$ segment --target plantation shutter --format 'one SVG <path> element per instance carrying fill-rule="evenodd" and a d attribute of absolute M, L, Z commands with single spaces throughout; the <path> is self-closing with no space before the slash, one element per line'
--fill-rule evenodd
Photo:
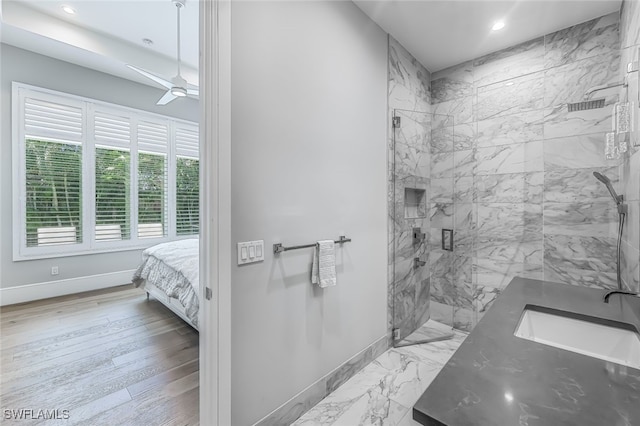
<path fill-rule="evenodd" d="M 140 121 L 137 126 L 138 162 L 138 238 L 150 238 L 167 236 L 168 228 L 168 178 L 168 168 L 167 153 L 169 133 L 167 124 L 147 121 Z"/>
<path fill-rule="evenodd" d="M 26 137 L 60 140 L 60 141 L 81 142 L 83 138 L 83 132 L 84 114 L 82 106 L 74 103 L 62 103 L 29 97 L 25 97 L 24 102 L 24 127 Z"/>
<path fill-rule="evenodd" d="M 81 144 L 84 134 L 84 110 L 81 104 L 59 100 L 55 97 L 45 96 L 39 98 L 24 96 L 22 101 L 24 124 L 24 139 L 25 171 L 24 188 L 25 226 L 23 230 L 27 247 L 47 246 L 82 243 L 82 148 Z"/>
<path fill-rule="evenodd" d="M 199 162 L 198 158 L 199 142 L 199 135 L 197 126 L 177 126 L 175 131 L 176 149 L 177 160 L 176 161 L 176 231 L 177 235 L 194 235 L 199 233 Z"/>
<path fill-rule="evenodd" d="M 131 199 L 131 173 L 130 169 L 131 121 L 129 117 L 110 113 L 105 111 L 96 110 L 94 114 L 95 170 L 95 240 L 99 242 L 110 241 L 129 240 L 131 236 Z"/>

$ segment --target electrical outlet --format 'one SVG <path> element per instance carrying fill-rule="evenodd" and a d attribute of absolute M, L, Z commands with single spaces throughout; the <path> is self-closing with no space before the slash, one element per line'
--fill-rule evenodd
<path fill-rule="evenodd" d="M 54 266 L 52 267 L 51 268 L 51 275 L 58 275 L 59 273 L 59 271 L 58 266 Z"/>

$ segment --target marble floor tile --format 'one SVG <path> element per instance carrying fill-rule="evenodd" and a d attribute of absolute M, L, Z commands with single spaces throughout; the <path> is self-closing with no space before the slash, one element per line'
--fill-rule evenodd
<path fill-rule="evenodd" d="M 417 424 L 412 418 L 411 408 L 465 338 L 466 334 L 454 330 L 454 338 L 450 340 L 398 348 L 391 348 L 298 419 L 293 426 L 357 426 L 361 425 L 392 426 L 413 426 Z M 424 326 L 446 329 L 447 327 L 430 320 Z"/>
<path fill-rule="evenodd" d="M 340 389 L 326 398 L 295 422 L 294 426 L 328 425 L 339 426 L 366 426 L 370 425 L 381 426 L 394 426 L 399 425 L 401 421 L 411 410 L 397 403 L 375 391 L 371 389 L 363 394 L 350 398 L 341 394 Z"/>
<path fill-rule="evenodd" d="M 440 370 L 439 365 L 421 362 L 421 359 L 413 354 L 399 351 L 396 349 L 390 349 L 373 362 L 387 371 L 379 379 L 377 386 L 374 389 L 395 402 L 407 407 L 411 407 L 422 394 L 433 380 Z"/>

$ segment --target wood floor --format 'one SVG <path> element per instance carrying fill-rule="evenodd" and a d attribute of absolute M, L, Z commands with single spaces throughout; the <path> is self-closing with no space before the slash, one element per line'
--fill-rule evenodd
<path fill-rule="evenodd" d="M 0 425 L 131 425 L 135 426 L 170 425 L 197 425 L 199 420 L 198 333 L 153 298 L 147 301 L 144 292 L 129 285 L 0 308 Z M 37 417 L 39 410 L 58 410 L 58 417 L 69 417 L 61 420 L 16 420 L 7 418 L 7 410 L 33 410 L 32 417 Z"/>

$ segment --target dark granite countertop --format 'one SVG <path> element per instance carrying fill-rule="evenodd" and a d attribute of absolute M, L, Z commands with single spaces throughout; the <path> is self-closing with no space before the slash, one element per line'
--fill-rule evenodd
<path fill-rule="evenodd" d="M 640 370 L 568 351 L 513 336 L 526 305 L 540 306 L 611 321 L 622 322 L 640 331 L 640 297 L 613 295 L 607 305 L 602 300 L 605 290 L 579 287 L 522 278 L 515 278 L 455 353 L 414 406 L 412 418 L 424 425 L 464 426 L 468 425 L 489 426 L 578 426 L 640 426 Z"/>

